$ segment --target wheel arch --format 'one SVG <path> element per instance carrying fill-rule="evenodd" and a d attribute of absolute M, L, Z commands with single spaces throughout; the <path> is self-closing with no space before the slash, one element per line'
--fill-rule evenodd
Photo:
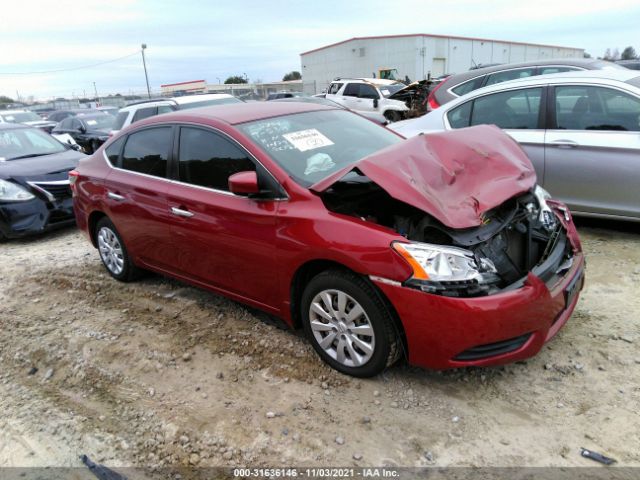
<path fill-rule="evenodd" d="M 88 222 L 87 226 L 92 245 L 97 248 L 97 243 L 96 234 L 95 230 L 98 223 L 101 219 L 108 216 L 104 212 L 97 210 L 91 213 L 88 218 Z"/>

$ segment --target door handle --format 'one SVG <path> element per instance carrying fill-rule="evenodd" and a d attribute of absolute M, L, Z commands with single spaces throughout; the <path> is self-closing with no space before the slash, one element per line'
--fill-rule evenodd
<path fill-rule="evenodd" d="M 125 197 L 119 194 L 112 192 L 109 191 L 107 194 L 108 198 L 118 201 L 122 201 L 126 198 Z"/>
<path fill-rule="evenodd" d="M 561 139 L 562 140 L 558 140 L 551 142 L 550 141 L 550 145 L 555 146 L 561 148 L 575 148 L 579 146 L 580 145 L 576 142 L 571 140 Z"/>
<path fill-rule="evenodd" d="M 171 213 L 177 216 L 186 217 L 186 218 L 193 217 L 195 213 L 189 212 L 189 211 L 174 207 L 171 208 Z"/>

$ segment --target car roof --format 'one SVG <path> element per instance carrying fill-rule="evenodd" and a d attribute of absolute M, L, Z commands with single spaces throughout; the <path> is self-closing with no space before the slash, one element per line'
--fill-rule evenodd
<path fill-rule="evenodd" d="M 571 82 L 584 83 L 590 81 L 597 83 L 617 82 L 629 84 L 630 80 L 640 77 L 640 72 L 627 69 L 622 69 L 618 70 L 595 70 L 564 72 L 562 73 L 533 76 L 502 82 L 477 89 L 450 102 L 452 107 L 461 103 L 469 99 L 488 93 L 505 90 L 514 87 L 536 86 L 557 83 L 573 83 Z"/>
<path fill-rule="evenodd" d="M 234 125 L 252 121 L 292 114 L 316 111 L 342 110 L 342 109 L 320 104 L 301 102 L 257 102 L 253 103 L 241 103 L 209 106 L 195 109 L 181 110 L 155 117 L 151 117 L 135 124 L 136 125 L 170 122 L 199 121 L 215 120 Z"/>
<path fill-rule="evenodd" d="M 491 73 L 520 68 L 536 66 L 562 65 L 579 67 L 591 70 L 596 69 L 609 68 L 622 70 L 623 67 L 615 63 L 597 59 L 571 58 L 555 58 L 557 59 L 539 60 L 515 63 L 509 63 L 503 64 L 471 70 L 452 75 L 449 79 L 450 85 L 461 83 L 467 80 Z"/>
<path fill-rule="evenodd" d="M 35 128 L 27 125 L 16 123 L 0 123 L 0 130 L 24 129 L 32 129 Z"/>
<path fill-rule="evenodd" d="M 233 98 L 233 95 L 227 94 L 215 93 L 217 94 L 210 94 L 192 95 L 177 97 L 173 97 L 169 99 L 179 104 L 184 104 L 193 103 L 210 100 L 225 98 Z"/>

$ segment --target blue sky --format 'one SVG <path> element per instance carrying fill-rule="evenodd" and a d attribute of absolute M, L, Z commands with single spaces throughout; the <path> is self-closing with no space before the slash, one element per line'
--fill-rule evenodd
<path fill-rule="evenodd" d="M 199 79 L 214 83 L 233 74 L 245 74 L 252 80 L 279 81 L 286 72 L 300 69 L 299 53 L 356 36 L 426 33 L 470 36 L 568 46 L 584 48 L 594 56 L 602 55 L 607 47 L 622 49 L 631 43 L 640 53 L 640 3 L 636 0 L 608 0 L 604 2 L 538 0 L 534 2 L 495 0 L 383 0 L 268 1 L 112 0 L 12 0 L 3 4 L 3 14 L 0 18 L 0 95 L 16 96 L 16 90 L 24 97 L 31 95 L 43 99 L 53 96 L 90 95 L 95 81 L 99 94 L 141 92 L 145 87 L 140 55 L 97 67 L 53 74 L 10 75 L 6 72 L 29 72 L 78 67 L 124 56 L 137 51 L 142 42 L 148 43 L 147 60 L 152 88 L 158 89 L 160 84 Z"/>

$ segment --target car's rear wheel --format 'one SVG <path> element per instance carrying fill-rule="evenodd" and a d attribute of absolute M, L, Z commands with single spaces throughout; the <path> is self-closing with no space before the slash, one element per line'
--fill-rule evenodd
<path fill-rule="evenodd" d="M 120 235 L 110 219 L 103 217 L 96 225 L 95 235 L 96 241 L 102 262 L 105 267 L 111 276 L 118 280 L 127 282 L 135 279 L 139 275 L 139 270 L 133 263 L 130 258 Z"/>
<path fill-rule="evenodd" d="M 319 274 L 310 281 L 302 295 L 301 310 L 303 325 L 307 336 L 320 357 L 331 366 L 340 372 L 359 377 L 369 377 L 378 374 L 397 360 L 400 345 L 391 314 L 374 288 L 362 278 L 349 272 L 337 270 L 331 270 Z"/>

